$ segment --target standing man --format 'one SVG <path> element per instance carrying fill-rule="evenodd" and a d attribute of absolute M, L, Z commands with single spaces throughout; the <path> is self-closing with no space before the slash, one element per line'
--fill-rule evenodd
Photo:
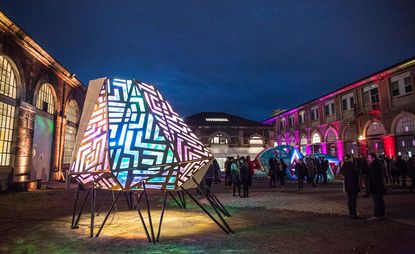
<path fill-rule="evenodd" d="M 245 157 L 242 156 L 240 159 L 240 175 L 241 181 L 243 188 L 243 193 L 242 197 L 248 197 L 249 195 L 249 167 L 246 161 L 245 162 Z"/>
<path fill-rule="evenodd" d="M 411 181 L 410 192 L 413 192 L 415 187 L 415 161 L 413 156 L 407 160 L 407 166 L 408 176 L 411 177 Z"/>
<path fill-rule="evenodd" d="M 383 195 L 385 191 L 384 182 L 384 167 L 381 162 L 373 152 L 368 155 L 369 169 L 368 176 L 369 190 L 373 200 L 374 206 L 374 215 L 367 220 L 378 220 L 382 219 L 385 215 L 385 204 Z"/>
<path fill-rule="evenodd" d="M 246 158 L 247 164 L 248 162 L 249 170 L 249 187 L 252 187 L 252 178 L 254 174 L 255 164 L 255 163 L 252 159 L 251 161 L 249 154 Z"/>
<path fill-rule="evenodd" d="M 313 160 L 310 158 L 306 158 L 307 176 L 307 182 L 312 184 L 313 188 L 316 187 L 315 182 L 314 184 L 315 172 L 315 168 Z"/>
<path fill-rule="evenodd" d="M 221 182 L 220 177 L 220 168 L 219 164 L 216 159 L 214 159 L 212 165 L 213 163 L 214 171 L 214 183 L 216 184 Z"/>
<path fill-rule="evenodd" d="M 340 171 L 343 174 L 344 178 L 345 191 L 346 191 L 348 198 L 349 218 L 354 219 L 358 218 L 357 216 L 357 212 L 356 212 L 358 192 L 360 191 L 359 180 L 359 172 L 355 166 L 353 162 L 353 160 L 352 156 L 348 155 L 346 155 L 346 157 L 341 166 Z"/>
<path fill-rule="evenodd" d="M 304 181 L 304 179 L 307 173 L 307 169 L 303 159 L 299 159 L 299 160 L 296 164 L 295 168 L 295 172 L 297 176 L 298 186 L 299 189 L 303 189 Z"/>
<path fill-rule="evenodd" d="M 271 188 L 275 187 L 276 177 L 276 167 L 274 158 L 270 158 L 269 161 L 269 174 L 268 176 L 270 181 L 269 183 L 269 187 Z"/>
<path fill-rule="evenodd" d="M 396 162 L 396 167 L 399 172 L 399 173 L 402 177 L 402 186 L 405 187 L 406 187 L 406 179 L 408 171 L 407 167 L 407 163 L 405 161 L 402 157 L 403 156 L 398 156 L 398 158 Z"/>
<path fill-rule="evenodd" d="M 366 197 L 369 197 L 369 188 L 368 179 L 369 165 L 367 160 L 365 156 L 361 153 L 359 153 L 358 164 L 358 169 L 365 187 L 366 189 Z"/>
<path fill-rule="evenodd" d="M 231 166 L 232 162 L 231 157 L 227 157 L 227 159 L 225 163 L 225 186 L 232 186 L 231 168 Z"/>
<path fill-rule="evenodd" d="M 324 156 L 321 156 L 320 159 L 321 170 L 322 172 L 321 171 L 323 178 L 323 183 L 327 183 L 327 172 L 329 167 L 329 163 L 328 160 L 326 160 Z"/>

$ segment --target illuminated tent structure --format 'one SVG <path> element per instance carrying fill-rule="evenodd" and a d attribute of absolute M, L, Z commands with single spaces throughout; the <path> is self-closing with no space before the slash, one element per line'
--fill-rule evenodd
<path fill-rule="evenodd" d="M 162 218 L 168 193 L 175 200 L 178 205 L 185 208 L 184 192 L 190 196 L 226 233 L 233 232 L 219 214 L 230 216 L 218 199 L 209 191 L 203 187 L 202 180 L 211 163 L 213 156 L 173 109 L 154 86 L 134 80 L 127 80 L 102 78 L 90 81 L 85 101 L 75 145 L 73 160 L 69 174 L 87 189 L 92 191 L 92 200 L 96 189 L 118 191 L 117 200 L 121 192 L 127 193 L 126 198 L 130 208 L 136 206 L 147 234 L 146 227 L 138 206 L 143 192 L 146 199 L 152 236 L 147 235 L 150 242 L 155 242 L 147 196 L 147 188 L 165 191 Z M 224 226 L 220 225 L 191 195 L 187 190 L 197 187 L 205 195 L 223 222 Z M 75 213 L 79 190 L 74 207 L 72 227 L 76 229 L 83 207 L 75 221 Z M 93 223 L 95 200 L 91 204 L 91 238 L 93 234 Z M 135 205 L 127 197 L 137 194 L 137 201 Z M 178 191 L 180 203 L 173 197 L 172 191 Z M 115 206 L 115 198 L 106 218 Z M 97 235 L 98 236 L 105 223 L 105 219 Z"/>
<path fill-rule="evenodd" d="M 296 160 L 304 157 L 296 148 L 288 145 L 282 145 L 274 147 L 265 149 L 257 155 L 256 160 L 260 166 L 262 170 L 268 173 L 269 171 L 269 158 L 273 158 L 277 155 L 278 159 L 283 160 L 287 166 L 286 174 L 289 179 L 293 180 L 297 180 L 293 166 L 293 162 Z"/>

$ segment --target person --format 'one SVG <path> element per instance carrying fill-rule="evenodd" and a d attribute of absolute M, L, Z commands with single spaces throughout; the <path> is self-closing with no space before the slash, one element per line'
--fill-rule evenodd
<path fill-rule="evenodd" d="M 344 160 L 340 169 L 340 171 L 344 177 L 344 181 L 345 193 L 346 191 L 348 197 L 348 201 L 349 217 L 353 219 L 359 218 L 357 216 L 357 212 L 356 212 L 358 192 L 360 191 L 359 178 L 359 173 L 358 169 L 354 165 L 352 156 L 348 155 L 347 155 Z"/>
<path fill-rule="evenodd" d="M 369 165 L 367 160 L 363 153 L 359 153 L 358 157 L 357 168 L 361 177 L 363 183 L 366 190 L 365 195 L 366 197 L 370 197 L 369 196 L 368 177 Z"/>
<path fill-rule="evenodd" d="M 392 178 L 392 184 L 395 185 L 395 184 L 399 186 L 400 185 L 399 172 L 399 171 L 396 165 L 397 160 L 396 162 L 395 156 L 394 158 L 393 156 L 390 162 L 390 166 L 391 168 L 390 170 Z"/>
<path fill-rule="evenodd" d="M 313 160 L 314 160 L 315 167 L 317 174 L 315 178 L 316 183 L 318 183 L 322 181 L 323 181 L 323 177 L 322 173 L 320 160 L 319 160 L 317 156 L 313 156 Z"/>
<path fill-rule="evenodd" d="M 323 183 L 327 183 L 327 172 L 329 168 L 329 164 L 328 160 L 326 160 L 324 156 L 321 156 L 320 159 L 321 172 L 323 179 Z"/>
<path fill-rule="evenodd" d="M 231 157 L 227 157 L 227 159 L 225 163 L 225 186 L 232 186 L 231 169 L 232 160 Z"/>
<path fill-rule="evenodd" d="M 269 164 L 269 172 L 268 177 L 270 181 L 269 183 L 269 187 L 271 188 L 275 187 L 276 175 L 276 166 L 274 158 L 270 158 L 268 162 Z"/>
<path fill-rule="evenodd" d="M 373 152 L 368 155 L 368 159 L 369 167 L 368 176 L 369 192 L 372 197 L 374 205 L 374 215 L 367 220 L 377 220 L 382 219 L 385 215 L 385 208 L 384 195 L 385 191 L 384 182 L 384 177 L 383 175 L 384 171 L 384 167 L 381 162 Z"/>
<path fill-rule="evenodd" d="M 252 159 L 251 161 L 249 154 L 246 158 L 247 164 L 248 162 L 249 170 L 249 175 L 248 186 L 251 187 L 252 187 L 252 178 L 255 172 L 255 163 Z"/>
<path fill-rule="evenodd" d="M 402 178 L 402 186 L 405 187 L 406 187 L 406 179 L 408 171 L 407 167 L 407 163 L 405 161 L 402 157 L 403 156 L 399 155 L 397 160 L 396 162 L 396 166 L 398 170 L 400 175 Z"/>
<path fill-rule="evenodd" d="M 295 170 L 297 176 L 298 186 L 299 189 L 303 189 L 304 179 L 306 176 L 307 169 L 303 159 L 302 158 L 296 163 Z"/>
<path fill-rule="evenodd" d="M 231 158 L 231 177 L 233 185 L 233 196 L 235 196 L 236 192 L 237 189 L 238 191 L 239 198 L 241 196 L 240 187 L 240 173 L 238 163 L 234 158 Z"/>
<path fill-rule="evenodd" d="M 211 164 L 206 172 L 205 177 L 204 177 L 206 185 L 207 185 L 207 186 L 209 190 L 211 186 L 213 181 L 214 175 L 214 166 L 212 162 Z"/>
<path fill-rule="evenodd" d="M 307 176 L 307 182 L 312 184 L 313 188 L 317 187 L 316 186 L 314 182 L 315 172 L 315 168 L 313 160 L 310 158 L 306 158 Z"/>
<path fill-rule="evenodd" d="M 286 171 L 288 167 L 286 163 L 285 163 L 283 159 L 282 158 L 280 163 L 279 170 L 279 177 L 280 185 L 283 186 L 284 186 L 285 183 Z"/>
<path fill-rule="evenodd" d="M 220 168 L 219 164 L 215 158 L 212 163 L 213 165 L 214 178 L 212 179 L 214 179 L 214 183 L 217 184 L 221 182 L 220 177 Z"/>
<path fill-rule="evenodd" d="M 408 175 L 411 179 L 410 193 L 411 192 L 413 192 L 415 187 L 415 161 L 413 156 L 411 156 L 407 161 L 407 171 Z"/>
<path fill-rule="evenodd" d="M 242 197 L 248 197 L 249 195 L 249 176 L 250 172 L 249 171 L 249 167 L 245 159 L 245 157 L 241 156 L 239 166 L 240 164 L 240 177 L 243 188 L 243 193 Z"/>

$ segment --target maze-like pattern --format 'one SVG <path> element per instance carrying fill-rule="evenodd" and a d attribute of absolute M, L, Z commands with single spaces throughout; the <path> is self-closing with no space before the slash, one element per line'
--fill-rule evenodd
<path fill-rule="evenodd" d="M 131 80 L 107 79 L 103 85 L 97 102 L 83 137 L 81 145 L 71 169 L 71 174 L 80 182 L 86 186 L 94 182 L 99 188 L 108 189 L 129 189 L 140 188 L 144 179 L 147 183 L 146 187 L 153 189 L 176 189 L 191 177 L 198 170 L 207 164 L 212 159 L 212 155 L 197 138 L 190 129 L 153 86 Z"/>
<path fill-rule="evenodd" d="M 174 146 L 180 162 L 195 161 L 197 162 L 186 163 L 181 165 L 180 167 L 179 186 L 184 182 L 200 168 L 205 165 L 208 161 L 202 159 L 214 157 L 179 116 L 176 112 L 174 112 L 170 105 L 163 97 L 153 86 L 143 83 L 139 83 L 139 87 L 143 92 L 147 103 L 152 113 L 158 121 L 159 125 L 164 131 L 165 135 Z"/>

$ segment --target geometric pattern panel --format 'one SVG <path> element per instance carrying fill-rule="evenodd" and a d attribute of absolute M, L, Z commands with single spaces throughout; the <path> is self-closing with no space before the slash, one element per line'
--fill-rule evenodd
<path fill-rule="evenodd" d="M 99 86 L 100 92 L 86 129 L 78 150 L 75 154 L 70 172 L 78 182 L 88 186 L 94 181 L 98 188 L 109 189 L 122 189 L 126 190 L 141 188 L 144 181 L 147 188 L 175 190 L 187 181 L 200 169 L 205 166 L 213 159 L 213 154 L 207 149 L 162 96 L 159 91 L 152 86 L 134 80 L 106 79 L 104 83 Z"/>

